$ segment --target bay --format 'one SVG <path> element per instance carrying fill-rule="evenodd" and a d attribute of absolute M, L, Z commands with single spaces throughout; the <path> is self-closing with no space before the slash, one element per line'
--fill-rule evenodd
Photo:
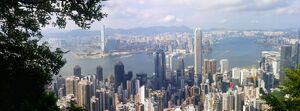
<path fill-rule="evenodd" d="M 95 74 L 97 65 L 101 65 L 103 68 L 104 77 L 106 77 L 110 74 L 114 74 L 114 64 L 119 61 L 122 61 L 125 67 L 125 72 L 130 70 L 134 72 L 134 74 L 143 72 L 149 75 L 153 74 L 154 70 L 154 63 L 153 56 L 148 54 L 142 53 L 136 54 L 129 56 L 117 56 L 111 57 L 113 56 L 103 58 L 95 59 L 87 59 L 89 58 L 84 59 L 76 58 L 73 53 L 68 53 L 63 56 L 66 58 L 67 62 L 60 72 L 60 75 L 65 76 L 69 76 L 73 74 L 73 67 L 76 65 L 81 65 L 81 70 L 83 75 L 91 74 Z M 219 40 L 216 44 L 212 45 L 212 52 L 209 58 L 216 59 L 218 64 L 220 59 L 228 59 L 231 67 L 241 67 L 255 65 L 259 62 L 260 56 L 261 51 L 267 51 L 272 50 L 272 47 L 259 44 L 255 43 L 257 38 L 248 38 L 241 37 L 237 38 L 226 38 Z M 193 65 L 193 55 L 191 54 L 184 57 L 185 64 L 186 66 Z M 208 58 L 207 56 L 202 59 Z M 172 62 L 175 64 L 177 61 Z"/>

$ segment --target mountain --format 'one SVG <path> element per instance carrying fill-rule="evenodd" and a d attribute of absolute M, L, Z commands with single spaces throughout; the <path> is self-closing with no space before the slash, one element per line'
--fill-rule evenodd
<path fill-rule="evenodd" d="M 106 30 L 108 34 L 116 34 L 114 33 L 123 34 L 140 35 L 153 35 L 165 33 L 178 33 L 191 32 L 193 31 L 189 28 L 185 26 L 168 26 L 170 27 L 162 26 L 153 26 L 151 27 L 140 27 L 129 29 L 115 29 L 109 28 Z"/>
<path fill-rule="evenodd" d="M 184 33 L 186 32 L 191 33 L 192 31 L 193 30 L 188 27 L 184 26 L 154 26 L 150 27 L 140 27 L 128 29 L 124 29 L 106 28 L 105 31 L 106 35 L 113 35 L 117 34 L 128 35 L 155 35 L 165 33 Z M 53 32 L 43 33 L 45 37 L 88 37 L 100 35 L 100 30 L 93 31 L 80 29 L 77 29 L 75 30 L 63 32 Z"/>

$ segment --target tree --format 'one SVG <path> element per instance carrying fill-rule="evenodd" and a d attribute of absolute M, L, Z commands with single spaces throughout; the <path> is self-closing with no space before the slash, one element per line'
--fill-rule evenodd
<path fill-rule="evenodd" d="M 75 103 L 72 101 L 70 103 L 70 107 L 67 108 L 68 111 L 87 111 L 87 110 L 81 107 L 76 107 Z"/>
<path fill-rule="evenodd" d="M 36 111 L 57 110 L 56 101 L 53 95 L 45 90 L 46 86 L 50 84 L 53 76 L 58 74 L 59 70 L 66 62 L 63 58 L 64 51 L 57 49 L 52 52 L 46 43 L 38 44 L 42 36 L 40 29 L 48 25 L 52 25 L 59 28 L 63 28 L 66 26 L 67 20 L 72 20 L 80 27 L 84 29 L 88 29 L 94 21 L 99 21 L 107 15 L 102 12 L 102 6 L 101 4 L 102 0 L 0 0 L 0 80 L 0 108 L 4 111 L 21 111 L 23 110 Z"/>
<path fill-rule="evenodd" d="M 279 85 L 279 90 L 277 91 L 271 92 L 273 93 L 267 94 L 263 93 L 262 99 L 264 99 L 268 105 L 269 104 L 272 108 L 272 110 L 277 111 L 299 111 L 300 109 L 300 65 L 295 69 L 288 69 L 285 71 L 286 75 L 286 78 L 284 82 L 280 87 Z"/>

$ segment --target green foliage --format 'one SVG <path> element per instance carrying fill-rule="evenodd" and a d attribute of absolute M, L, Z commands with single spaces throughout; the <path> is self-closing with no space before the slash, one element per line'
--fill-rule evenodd
<path fill-rule="evenodd" d="M 39 97 L 37 104 L 34 106 L 32 107 L 38 106 L 37 110 L 38 109 L 42 109 L 46 111 L 56 111 L 61 110 L 56 106 L 56 102 L 57 100 L 54 93 L 50 92 L 44 92 L 42 96 L 41 97 L 40 99 Z M 33 109 L 35 108 L 31 108 L 29 110 Z"/>
<path fill-rule="evenodd" d="M 66 109 L 69 111 L 87 111 L 87 110 L 81 107 L 77 107 L 74 102 L 70 102 L 70 107 Z"/>
<path fill-rule="evenodd" d="M 47 25 L 53 25 L 63 29 L 66 25 L 66 20 L 72 20 L 80 27 L 85 29 L 90 27 L 91 23 L 100 20 L 107 15 L 101 12 L 102 5 L 100 5 L 101 0 L 0 0 L 0 72 L 1 76 L 0 81 L 0 106 L 2 111 L 37 111 L 58 110 L 54 96 L 54 95 L 45 91 L 45 87 L 50 84 L 52 77 L 58 73 L 60 69 L 66 62 L 63 58 L 64 51 L 57 49 L 52 52 L 46 43 L 39 44 L 39 40 L 43 37 L 40 31 L 41 27 L 45 27 Z"/>
<path fill-rule="evenodd" d="M 300 109 L 300 65 L 295 69 L 287 69 L 285 73 L 286 73 L 286 78 L 283 84 L 279 87 L 279 91 L 275 91 L 269 94 L 265 94 L 263 93 L 262 99 L 264 99 L 268 105 L 272 106 L 272 110 L 277 111 L 299 111 Z"/>

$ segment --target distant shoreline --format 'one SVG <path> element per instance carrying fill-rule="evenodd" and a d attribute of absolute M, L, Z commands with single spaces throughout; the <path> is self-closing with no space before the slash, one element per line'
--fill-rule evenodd
<path fill-rule="evenodd" d="M 75 57 L 75 58 L 80 59 L 98 59 L 108 57 L 117 57 L 132 56 L 134 54 L 143 53 L 147 53 L 142 51 L 138 51 L 136 52 L 114 52 L 110 53 L 96 52 L 84 53 L 72 52 Z"/>

